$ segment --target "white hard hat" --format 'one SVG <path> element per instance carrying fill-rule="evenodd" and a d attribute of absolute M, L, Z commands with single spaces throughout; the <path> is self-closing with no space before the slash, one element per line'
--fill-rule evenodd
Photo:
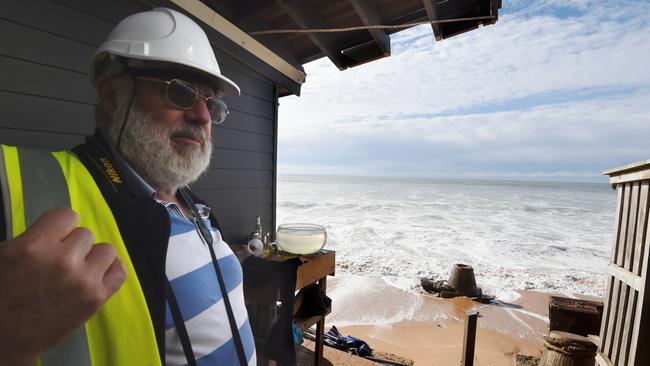
<path fill-rule="evenodd" d="M 222 75 L 212 48 L 206 35 L 199 25 L 182 13 L 168 8 L 156 8 L 150 11 L 136 13 L 125 18 L 115 26 L 104 43 L 100 46 L 91 59 L 90 76 L 93 86 L 97 77 L 98 69 L 107 58 L 123 57 L 129 61 L 129 65 L 138 68 L 146 68 L 152 65 L 159 67 L 177 68 L 195 73 L 205 77 L 225 95 L 240 95 L 240 89 L 234 82 Z"/>

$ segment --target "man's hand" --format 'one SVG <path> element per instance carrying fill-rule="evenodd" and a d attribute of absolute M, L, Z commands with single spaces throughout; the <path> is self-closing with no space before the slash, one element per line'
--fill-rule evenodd
<path fill-rule="evenodd" d="M 40 217 L 20 237 L 0 243 L 0 352 L 3 362 L 13 365 L 32 365 L 37 356 L 70 334 L 101 308 L 104 303 L 116 292 L 125 280 L 126 272 L 112 245 L 108 244 L 94 244 L 93 234 L 85 228 L 75 228 L 80 218 L 73 210 L 60 208 L 48 211 Z"/>

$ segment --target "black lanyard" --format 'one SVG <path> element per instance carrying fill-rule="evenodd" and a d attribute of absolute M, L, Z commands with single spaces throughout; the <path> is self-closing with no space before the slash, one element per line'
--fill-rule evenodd
<path fill-rule="evenodd" d="M 196 359 L 194 355 L 190 340 L 185 326 L 184 321 L 170 283 L 167 277 L 165 279 L 165 294 L 176 329 L 187 361 L 189 366 L 197 366 Z"/>
<path fill-rule="evenodd" d="M 213 238 L 211 233 L 205 224 L 194 203 L 190 196 L 187 186 L 178 190 L 178 193 L 183 202 L 190 210 L 193 216 L 192 220 L 200 235 L 204 242 L 208 246 L 226 310 L 230 326 L 233 339 L 241 366 L 244 366 L 248 364 L 243 347 L 241 338 L 234 315 L 228 294 L 213 246 Z M 184 341 L 180 339 L 189 365 L 190 360 L 188 356 L 194 357 L 191 349 L 189 351 L 185 349 Z M 187 338 L 187 332 L 184 323 L 180 318 L 180 325 L 184 332 L 179 331 L 179 338 L 182 332 Z M 185 343 L 192 348 L 188 338 Z M 179 329 L 179 325 L 175 319 L 176 328 Z"/>

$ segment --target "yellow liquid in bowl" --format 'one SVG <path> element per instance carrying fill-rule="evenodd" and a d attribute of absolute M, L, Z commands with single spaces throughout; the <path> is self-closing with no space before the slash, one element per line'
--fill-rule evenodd
<path fill-rule="evenodd" d="M 296 254 L 311 254 L 318 251 L 324 247 L 326 240 L 326 235 L 323 227 L 313 226 L 296 226 L 294 227 L 281 225 L 276 234 L 276 240 L 278 247 L 284 251 Z"/>

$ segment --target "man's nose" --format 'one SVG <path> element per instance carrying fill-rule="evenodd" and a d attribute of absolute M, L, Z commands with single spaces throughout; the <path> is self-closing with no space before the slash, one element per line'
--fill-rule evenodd
<path fill-rule="evenodd" d="M 187 120 L 194 123 L 201 124 L 210 124 L 211 120 L 210 114 L 205 100 L 203 98 L 199 98 L 190 109 L 187 110 L 186 115 Z"/>

